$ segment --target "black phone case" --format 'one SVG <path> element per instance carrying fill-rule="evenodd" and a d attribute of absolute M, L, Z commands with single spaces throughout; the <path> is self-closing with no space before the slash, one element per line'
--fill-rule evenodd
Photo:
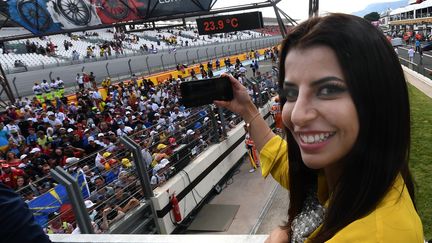
<path fill-rule="evenodd" d="M 181 98 L 181 103 L 186 107 L 195 107 L 213 103 L 214 100 L 223 100 L 227 101 L 233 99 L 233 92 L 232 88 L 231 83 L 228 77 L 219 77 L 217 78 L 207 79 L 201 80 L 197 80 L 184 82 L 180 84 Z"/>

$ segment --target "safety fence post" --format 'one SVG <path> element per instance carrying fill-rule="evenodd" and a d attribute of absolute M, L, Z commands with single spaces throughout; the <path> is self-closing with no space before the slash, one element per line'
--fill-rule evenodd
<path fill-rule="evenodd" d="M 108 76 L 110 76 L 109 69 L 108 70 L 109 62 L 107 62 L 105 66 L 106 70 Z"/>
<path fill-rule="evenodd" d="M 119 140 L 128 149 L 132 152 L 134 163 L 136 167 L 136 174 L 138 175 L 140 182 L 144 195 L 144 197 L 151 208 L 153 218 L 154 218 L 155 223 L 158 234 L 160 231 L 161 233 L 159 224 L 157 219 L 158 217 L 155 210 L 151 198 L 155 197 L 151 186 L 149 176 L 146 169 L 146 164 L 142 154 L 140 145 L 135 142 L 130 138 L 126 136 L 122 136 Z"/>
<path fill-rule="evenodd" d="M 55 169 L 51 169 L 51 176 L 58 182 L 66 188 L 69 199 L 70 200 L 77 224 L 82 234 L 94 234 L 93 228 L 91 222 L 91 220 L 86 208 L 80 187 L 76 179 L 59 166 L 58 165 Z"/>
<path fill-rule="evenodd" d="M 146 62 L 148 74 L 149 76 L 151 73 L 148 61 L 149 57 L 148 55 L 146 58 Z"/>
<path fill-rule="evenodd" d="M 141 151 L 141 147 L 133 141 L 133 140 L 126 136 L 122 136 L 121 138 L 120 136 L 120 142 L 125 145 L 127 149 L 131 150 L 137 170 L 137 174 L 140 180 L 142 189 L 144 193 L 144 195 L 146 199 L 150 198 L 154 196 L 153 191 L 150 185 L 150 180 L 146 170 L 146 165 L 143 157 Z"/>
<path fill-rule="evenodd" d="M 223 111 L 224 110 L 220 107 L 218 107 L 218 114 L 221 122 L 222 128 L 222 133 L 224 137 L 227 137 L 226 125 L 226 121 Z"/>
<path fill-rule="evenodd" d="M 20 97 L 18 90 L 16 86 L 16 77 L 14 77 L 12 83 L 13 81 L 14 88 L 16 92 L 16 96 L 19 97 Z"/>
<path fill-rule="evenodd" d="M 165 69 L 163 59 L 163 55 L 165 54 L 163 54 L 159 57 L 161 58 L 162 69 L 164 72 Z"/>
<path fill-rule="evenodd" d="M 131 66 L 131 59 L 128 60 L 128 65 L 130 73 L 131 76 L 133 74 Z"/>
<path fill-rule="evenodd" d="M 220 141 L 220 135 L 218 131 L 218 125 L 216 117 L 213 110 L 213 106 L 211 105 L 208 106 L 209 112 L 209 116 L 211 120 L 211 123 L 213 130 L 212 142 L 217 143 Z"/>

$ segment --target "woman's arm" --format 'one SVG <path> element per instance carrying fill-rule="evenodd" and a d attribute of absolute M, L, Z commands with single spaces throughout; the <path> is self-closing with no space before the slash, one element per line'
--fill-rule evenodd
<path fill-rule="evenodd" d="M 249 133 L 257 148 L 259 152 L 269 140 L 275 136 L 275 135 L 259 112 L 259 111 L 253 103 L 246 89 L 240 82 L 230 75 L 222 74 L 222 76 L 228 76 L 231 82 L 233 90 L 234 95 L 234 99 L 230 101 L 215 101 L 216 105 L 229 109 L 233 112 L 238 114 L 245 120 L 246 124 L 249 124 L 248 129 Z"/>
<path fill-rule="evenodd" d="M 290 241 L 289 242 L 288 230 L 280 227 L 277 227 L 277 228 L 273 230 L 265 241 L 265 243 L 289 243 Z"/>

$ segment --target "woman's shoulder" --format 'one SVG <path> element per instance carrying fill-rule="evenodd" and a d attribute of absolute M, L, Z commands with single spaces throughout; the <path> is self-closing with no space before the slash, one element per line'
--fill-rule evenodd
<path fill-rule="evenodd" d="M 383 199 L 379 204 L 374 211 L 364 217 L 353 222 L 337 233 L 330 241 L 331 242 L 398 242 L 424 242 L 423 230 L 421 221 L 415 209 L 407 189 L 400 174 L 396 179 L 394 184 Z"/>

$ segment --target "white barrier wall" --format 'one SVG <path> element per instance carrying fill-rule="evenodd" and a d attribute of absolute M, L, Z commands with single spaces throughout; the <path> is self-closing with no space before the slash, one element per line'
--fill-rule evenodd
<path fill-rule="evenodd" d="M 184 169 L 188 173 L 191 182 L 200 181 L 192 188 L 187 188 L 190 183 L 185 172 L 179 172 L 162 186 L 154 190 L 155 196 L 152 200 L 155 209 L 158 215 L 158 222 L 161 234 L 170 234 L 176 227 L 172 220 L 174 220 L 169 203 L 169 193 L 183 194 L 184 198 L 179 198 L 179 203 L 181 214 L 183 220 L 203 199 L 199 195 L 204 196 L 208 194 L 213 188 L 246 153 L 246 149 L 244 143 L 244 138 L 245 132 L 243 126 L 245 122 L 241 122 L 235 128 L 228 132 L 228 138 L 221 142 L 210 146 L 207 150 L 202 153 Z M 273 124 L 273 118 L 269 115 L 270 105 L 259 110 L 264 117 L 268 116 L 266 120 L 269 124 Z M 195 200 L 192 194 L 195 193 Z M 208 173 L 206 176 L 202 173 Z M 210 171 L 211 167 L 215 167 Z"/>
<path fill-rule="evenodd" d="M 209 243 L 260 243 L 264 242 L 268 235 L 96 235 L 80 235 L 58 234 L 49 235 L 52 242 L 57 243 L 75 243 L 79 242 L 92 243 L 146 243 L 150 242 L 155 243 L 200 243 L 204 242 Z"/>

